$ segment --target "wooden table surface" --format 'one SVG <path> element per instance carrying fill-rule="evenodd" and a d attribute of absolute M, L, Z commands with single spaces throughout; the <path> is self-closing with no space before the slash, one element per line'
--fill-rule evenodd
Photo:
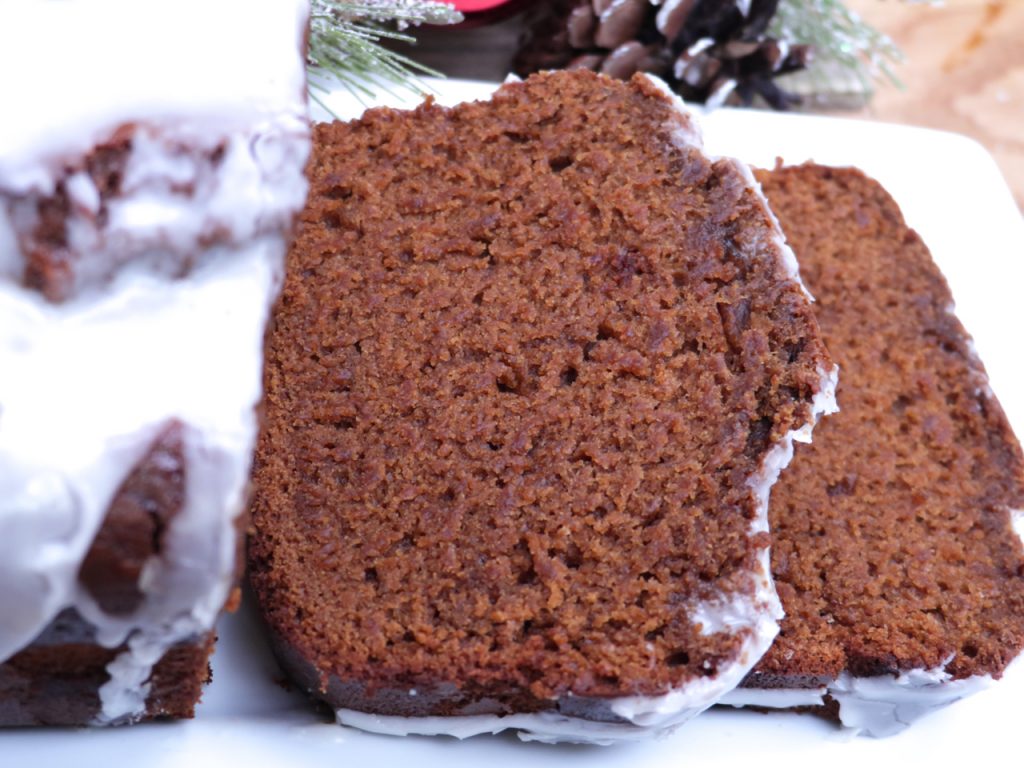
<path fill-rule="evenodd" d="M 846 0 L 847 5 L 876 27 L 890 35 L 903 51 L 907 60 L 896 71 L 905 88 L 882 85 L 867 108 L 837 114 L 942 129 L 966 134 L 978 140 L 994 155 L 1017 200 L 1024 211 L 1024 0 L 947 0 L 941 4 L 891 0 Z M 417 60 L 455 77 L 501 80 L 508 71 L 520 28 L 518 20 L 473 30 L 418 29 L 419 44 L 408 53 Z"/>
<path fill-rule="evenodd" d="M 946 0 L 942 6 L 877 0 L 847 0 L 847 5 L 895 40 L 907 58 L 897 71 L 906 88 L 881 87 L 868 107 L 859 113 L 871 119 L 937 128 L 966 134 L 980 141 L 995 157 L 1020 206 L 1024 211 L 1024 0 Z"/>

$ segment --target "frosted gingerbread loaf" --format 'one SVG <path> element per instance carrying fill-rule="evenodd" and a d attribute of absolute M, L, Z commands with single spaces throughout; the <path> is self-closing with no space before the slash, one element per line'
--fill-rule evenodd
<path fill-rule="evenodd" d="M 951 293 L 922 240 L 905 223 L 895 202 L 878 183 L 856 170 L 804 165 L 757 174 L 799 259 L 825 339 L 843 372 L 838 397 L 842 411 L 817 428 L 813 446 L 803 446 L 773 492 L 770 514 L 773 571 L 786 614 L 772 649 L 727 701 L 742 705 L 823 708 L 851 728 L 880 736 L 896 732 L 929 711 L 972 693 L 999 676 L 1024 647 L 1024 551 L 1014 528 L 1024 509 L 1024 458 L 968 336 L 954 314 Z"/>
<path fill-rule="evenodd" d="M 446 109 L 429 102 L 414 111 L 372 110 L 357 121 L 316 126 L 310 189 L 268 343 L 266 425 L 258 446 L 248 564 L 255 594 L 282 666 L 302 687 L 337 711 L 339 722 L 378 732 L 468 735 L 512 729 L 533 740 L 610 742 L 673 729 L 736 685 L 769 646 L 780 614 L 767 567 L 766 506 L 770 487 L 819 414 L 831 406 L 835 375 L 793 260 L 749 170 L 735 161 L 707 157 L 691 117 L 648 77 L 624 83 L 585 72 L 560 72 L 505 86 L 490 100 Z"/>
<path fill-rule="evenodd" d="M 266 3 L 255 14 L 249 2 L 184 0 L 155 18 L 151 5 L 123 0 L 13 1 L 0 14 L 0 100 L 6 112 L 0 124 L 0 725 L 106 724 L 191 715 L 207 675 L 215 619 L 235 589 L 252 451 L 256 437 L 265 323 L 282 279 L 284 253 L 307 187 L 303 172 L 309 149 L 303 54 L 308 6 L 298 0 Z"/>

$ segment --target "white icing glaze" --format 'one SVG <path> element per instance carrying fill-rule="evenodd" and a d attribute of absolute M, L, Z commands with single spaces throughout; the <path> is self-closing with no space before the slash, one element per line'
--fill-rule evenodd
<path fill-rule="evenodd" d="M 487 734 L 496 734 L 506 730 L 515 730 L 520 740 L 547 743 L 581 743 L 607 746 L 612 744 L 649 738 L 650 732 L 626 723 L 608 723 L 566 716 L 556 712 L 522 713 L 502 716 L 492 715 L 479 715 L 444 717 L 407 717 L 378 715 L 353 710 L 339 709 L 336 714 L 338 724 L 374 733 L 393 736 L 421 735 L 426 736 L 449 736 L 461 739 Z"/>
<path fill-rule="evenodd" d="M 668 734 L 721 699 L 729 691 L 734 689 L 767 650 L 776 636 L 783 613 L 771 576 L 768 548 L 759 551 L 756 571 L 751 574 L 756 592 L 753 600 L 736 596 L 697 603 L 690 614 L 694 622 L 702 624 L 702 634 L 747 632 L 735 661 L 720 665 L 715 675 L 693 680 L 660 696 L 630 696 L 607 699 L 607 707 L 626 722 L 610 723 L 571 717 L 552 711 L 528 714 L 425 717 L 384 716 L 345 709 L 335 711 L 339 723 L 386 735 L 448 735 L 460 738 L 512 729 L 524 740 L 604 744 Z M 812 403 L 810 423 L 790 432 L 766 454 L 758 473 L 748 481 L 756 503 L 756 517 L 752 525 L 752 534 L 768 530 L 768 499 L 770 488 L 793 456 L 793 440 L 808 440 L 819 415 L 834 412 L 837 368 L 828 371 L 820 370 L 821 386 Z M 672 140 L 679 146 L 702 148 L 702 137 L 696 118 L 682 100 L 660 79 L 648 75 L 649 81 L 665 94 L 686 120 L 673 129 Z M 783 252 L 778 258 L 790 278 L 799 283 L 799 273 L 774 217 L 770 245 Z M 748 168 L 738 161 L 730 161 L 746 171 L 744 177 L 763 201 L 764 197 Z"/>
<path fill-rule="evenodd" d="M 819 367 L 818 371 L 820 378 L 819 391 L 812 397 L 811 410 L 811 422 L 786 434 L 780 442 L 769 451 L 758 474 L 750 480 L 750 485 L 758 499 L 759 515 L 755 523 L 755 531 L 768 532 L 767 516 L 770 492 L 782 471 L 791 462 L 794 451 L 794 441 L 807 443 L 811 441 L 812 431 L 819 418 L 824 415 L 829 415 L 838 411 L 835 395 L 838 378 L 838 367 L 834 365 L 831 370 L 826 371 Z"/>
<path fill-rule="evenodd" d="M 693 615 L 694 621 L 707 622 L 701 630 L 705 634 L 726 631 L 733 633 L 749 629 L 734 662 L 719 666 L 715 675 L 696 679 L 661 696 L 639 696 L 619 697 L 609 701 L 610 710 L 632 725 L 651 735 L 667 735 L 717 702 L 724 694 L 738 686 L 749 671 L 768 649 L 778 632 L 778 622 L 783 614 L 768 569 L 768 553 L 766 548 L 758 556 L 759 573 L 754 575 L 758 590 L 753 601 L 734 597 L 731 601 L 733 612 L 717 611 L 715 607 L 697 608 Z M 704 631 L 710 626 L 711 632 Z"/>
<path fill-rule="evenodd" d="M 728 693 L 719 700 L 718 704 L 737 708 L 748 707 L 756 707 L 778 709 L 786 709 L 800 707 L 815 707 L 824 705 L 824 697 L 827 692 L 826 687 L 801 688 L 765 689 L 738 687 Z"/>
<path fill-rule="evenodd" d="M 0 284 L 0 370 L 19 372 L 0 380 L 0 468 L 0 591 L 6 596 L 0 620 L 0 658 L 6 658 L 31 641 L 61 609 L 72 606 L 97 627 L 97 642 L 114 648 L 136 630 L 135 644 L 163 645 L 209 628 L 226 597 L 234 575 L 234 520 L 241 508 L 256 431 L 255 407 L 260 399 L 263 326 L 279 281 L 284 244 L 281 236 L 269 236 L 238 252 L 222 253 L 184 280 L 173 282 L 132 270 L 122 275 L 101 297 L 55 306 L 13 287 Z M 147 598 L 140 610 L 125 620 L 105 615 L 77 583 L 77 572 L 115 491 L 165 423 L 174 417 L 186 424 L 186 504 L 166 533 L 167 558 L 148 563 L 140 584 Z M 120 658 L 116 670 L 132 665 L 143 681 L 149 672 Z M 132 713 L 104 710 L 111 718 Z"/>
<path fill-rule="evenodd" d="M 757 559 L 757 570 L 751 577 L 755 583 L 755 595 L 753 599 L 733 595 L 726 599 L 700 602 L 691 610 L 691 621 L 701 624 L 701 633 L 707 635 L 725 632 L 732 634 L 748 631 L 734 662 L 720 665 L 714 675 L 694 680 L 661 696 L 630 696 L 611 699 L 608 704 L 610 710 L 636 728 L 655 734 L 668 734 L 715 703 L 725 694 L 736 687 L 768 649 L 778 632 L 783 611 L 771 578 L 768 549 L 761 549 Z M 752 527 L 755 532 L 767 527 L 767 507 L 758 503 L 758 519 Z"/>
<path fill-rule="evenodd" d="M 684 119 L 681 123 L 674 125 L 671 136 L 675 144 L 680 147 L 686 147 L 703 148 L 703 137 L 697 113 L 688 106 L 680 96 L 671 89 L 665 81 L 654 75 L 644 73 L 644 77 L 667 97 L 673 107 Z"/>
<path fill-rule="evenodd" d="M 37 197 L 51 195 L 68 170 L 80 167 L 83 155 L 127 126 L 131 126 L 131 153 L 121 178 L 120 193 L 101 211 L 99 193 L 86 173 L 71 173 L 64 183 L 72 207 L 67 221 L 68 249 L 76 264 L 73 289 L 109 275 L 112 266 L 141 258 L 174 274 L 209 241 L 241 244 L 258 234 L 280 231 L 303 201 L 304 189 L 286 175 L 305 158 L 304 68 L 297 54 L 307 11 L 307 0 L 248 3 L 243 0 L 185 0 L 155 21 L 145 6 L 132 0 L 12 0 L 0 29 L 0 69 L 15 72 L 24 61 L 33 60 L 32 77 L 0 78 L 0 104 L 32 119 L 6 120 L 0 127 L 0 268 L 0 278 L 20 275 L 18 250 L 4 247 L 4 231 L 17 233 L 24 240 L 35 227 Z M 41 57 L 33 55 L 40 29 L 46 29 L 47 42 L 63 56 Z M 243 77 L 233 62 L 246 61 Z"/>
<path fill-rule="evenodd" d="M 20 118 L 0 120 L 0 191 L 52 193 L 55 170 L 63 160 L 80 157 L 127 119 L 155 124 L 178 123 L 193 137 L 228 134 L 283 115 L 301 115 L 304 104 L 304 72 L 297 64 L 297 46 L 308 11 L 306 0 L 177 0 L 172 12 L 154 14 L 151 5 L 133 0 L 5 0 L 0 28 L 0 71 L 22 75 L 0 77 L 0 101 L 6 113 Z M 42 36 L 47 49 L 61 55 L 39 55 Z"/>
<path fill-rule="evenodd" d="M 65 184 L 72 207 L 66 220 L 67 248 L 76 256 L 72 292 L 99 284 L 119 265 L 130 261 L 172 275 L 203 253 L 203 243 L 243 244 L 262 234 L 288 229 L 294 211 L 304 203 L 304 185 L 295 182 L 294 169 L 303 165 L 307 153 L 304 124 L 299 114 L 289 114 L 276 124 L 266 122 L 230 135 L 214 134 L 193 139 L 183 151 L 184 136 L 174 128 L 141 126 L 134 132 L 118 195 L 108 200 L 101 214 L 100 196 L 90 177 L 81 171 L 70 176 Z M 29 231 L 34 224 L 35 196 L 27 196 L 10 204 L 11 220 Z M 206 154 L 217 150 L 219 158 L 215 166 Z"/>
<path fill-rule="evenodd" d="M 751 601 L 733 595 L 727 600 L 705 601 L 697 604 L 691 613 L 693 623 L 701 625 L 701 635 L 709 635 L 725 632 L 732 633 L 740 629 L 755 625 L 759 620 L 762 613 Z M 761 521 L 757 521 L 760 529 Z"/>
<path fill-rule="evenodd" d="M 237 536 L 234 523 L 244 504 L 261 394 L 263 330 L 283 273 L 284 235 L 305 197 L 304 163 L 309 151 L 301 48 L 307 1 L 182 0 L 173 13 L 153 17 L 151 7 L 128 0 L 13 0 L 0 27 L 0 66 L 12 72 L 32 60 L 32 76 L 0 79 L 0 101 L 25 119 L 0 121 L 0 474 L 0 662 L 27 645 L 63 609 L 73 607 L 96 628 L 96 641 L 106 647 L 129 646 L 107 667 L 111 679 L 100 689 L 102 723 L 130 720 L 143 713 L 151 667 L 171 645 L 209 631 L 234 582 Z M 131 616 L 106 615 L 77 580 L 78 571 L 116 490 L 170 420 L 183 423 L 185 502 L 162 536 L 163 555 L 146 563 L 139 584 L 145 600 Z M 82 281 L 103 262 L 128 263 L 102 290 L 85 292 L 62 304 L 51 304 L 16 282 L 22 258 L 12 231 L 30 231 L 37 197 L 51 193 L 63 177 L 71 208 L 67 221 L 69 247 L 78 252 Z M 88 174 L 69 172 L 92 147 L 126 124 L 135 127 L 120 189 L 100 217 L 100 196 Z M 197 264 L 184 279 L 170 279 L 163 258 L 178 252 Z M 62 57 L 33 56 L 41 28 Z"/>
<path fill-rule="evenodd" d="M 943 667 L 926 670 L 921 669 L 906 671 L 897 676 L 855 677 L 845 672 L 827 686 L 829 694 L 838 701 L 840 720 L 845 727 L 869 736 L 884 737 L 893 735 L 903 730 L 922 716 L 982 690 L 992 684 L 991 676 L 975 676 L 960 680 L 953 680 Z"/>
<path fill-rule="evenodd" d="M 993 679 L 987 675 L 954 680 L 943 667 L 910 670 L 897 675 L 885 675 L 873 677 L 855 677 L 845 672 L 822 688 L 763 689 L 739 687 L 720 699 L 720 704 L 735 707 L 759 707 L 783 709 L 812 706 L 824 706 L 824 695 L 829 695 L 839 703 L 839 716 L 842 726 L 857 734 L 875 737 L 884 737 L 896 735 L 921 717 L 991 686 Z"/>
<path fill-rule="evenodd" d="M 1024 510 L 1019 510 L 1011 509 L 1009 512 L 1012 528 L 1024 544 Z"/>
<path fill-rule="evenodd" d="M 839 375 L 839 368 L 836 364 L 830 371 L 826 372 L 819 368 L 819 373 L 828 381 L 812 399 L 812 410 L 823 415 L 830 415 L 840 412 L 841 408 L 838 403 L 836 395 Z M 799 431 L 794 438 L 802 442 L 810 442 L 810 434 L 804 435 Z"/>

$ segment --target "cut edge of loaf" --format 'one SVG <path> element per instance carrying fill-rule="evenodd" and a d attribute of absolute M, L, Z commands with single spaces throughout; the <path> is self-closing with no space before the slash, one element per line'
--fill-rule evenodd
<path fill-rule="evenodd" d="M 752 670 L 742 685 L 724 696 L 721 705 L 762 709 L 787 709 L 817 713 L 836 720 L 849 730 L 881 738 L 898 733 L 923 716 L 990 687 L 1012 665 L 1019 666 L 1024 655 L 1019 648 L 983 674 L 954 674 L 946 668 L 956 656 L 951 652 L 937 666 L 918 666 L 881 661 L 870 664 L 875 670 L 843 668 L 837 673 L 826 671 L 832 665 L 815 663 L 794 672 Z M 1007 518 L 1004 531 L 1019 540 L 1024 555 L 1024 512 L 1017 507 L 1024 504 L 1024 462 L 1018 440 L 987 380 L 984 367 L 967 332 L 956 317 L 952 298 L 944 279 L 939 275 L 939 300 L 944 302 L 943 312 L 959 340 L 955 351 L 963 357 L 964 386 L 974 389 L 976 396 L 982 399 L 991 426 L 990 433 L 1009 457 L 1011 477 L 1008 484 L 1017 489 L 1015 499 L 1007 504 L 1005 497 L 994 512 Z M 890 223 L 907 238 L 904 242 L 928 251 L 917 235 L 905 224 L 897 204 L 879 183 L 857 169 L 822 166 L 811 162 L 796 166 L 784 166 L 781 160 L 773 171 L 758 171 L 758 176 L 768 181 L 775 174 L 803 174 L 856 184 L 865 184 L 876 197 L 875 203 L 891 217 Z M 843 357 L 843 346 L 830 347 L 839 359 Z M 834 297 L 840 302 L 848 297 Z M 830 333 L 825 328 L 826 343 Z M 810 263 L 805 252 L 804 263 Z"/>

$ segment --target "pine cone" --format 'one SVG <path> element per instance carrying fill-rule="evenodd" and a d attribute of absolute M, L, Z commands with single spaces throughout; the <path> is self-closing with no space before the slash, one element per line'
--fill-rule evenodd
<path fill-rule="evenodd" d="M 798 98 L 784 92 L 773 81 L 777 76 L 806 67 L 812 55 L 809 46 L 795 45 L 766 36 L 766 31 L 780 0 L 554 0 L 533 16 L 514 63 L 514 71 L 524 76 L 536 70 L 562 68 L 586 68 L 624 79 L 641 70 L 664 78 L 685 100 L 716 105 L 727 102 L 749 105 L 758 94 L 776 109 L 784 109 L 798 102 Z"/>

